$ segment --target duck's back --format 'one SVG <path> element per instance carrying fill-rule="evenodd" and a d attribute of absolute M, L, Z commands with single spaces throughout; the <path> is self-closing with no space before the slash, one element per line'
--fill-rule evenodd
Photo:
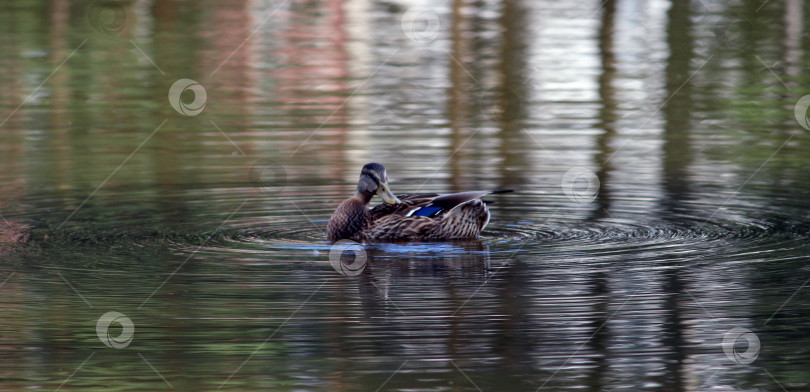
<path fill-rule="evenodd" d="M 367 240 L 436 240 L 470 238 L 476 238 L 488 223 L 490 215 L 485 202 L 480 199 L 483 195 L 510 192 L 497 190 L 495 191 L 474 191 L 442 195 L 432 194 L 406 194 L 397 196 L 400 202 L 396 204 L 380 204 L 370 210 L 360 200 L 352 199 L 343 202 L 334 213 L 327 227 L 327 235 L 331 243 L 344 238 L 356 241 Z"/>

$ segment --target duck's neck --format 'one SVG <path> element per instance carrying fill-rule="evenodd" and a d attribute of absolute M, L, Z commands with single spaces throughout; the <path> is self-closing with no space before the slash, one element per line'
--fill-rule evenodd
<path fill-rule="evenodd" d="M 374 195 L 371 193 L 365 192 L 358 189 L 353 197 L 361 202 L 367 206 Z"/>

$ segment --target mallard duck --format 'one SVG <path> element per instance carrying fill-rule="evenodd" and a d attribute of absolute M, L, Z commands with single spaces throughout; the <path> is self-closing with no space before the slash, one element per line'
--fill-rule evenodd
<path fill-rule="evenodd" d="M 511 192 L 511 190 L 473 191 L 441 195 L 435 194 L 407 194 L 396 196 L 390 190 L 385 167 L 378 163 L 368 163 L 362 169 L 355 195 L 341 203 L 330 218 L 327 227 L 327 235 L 329 242 L 334 242 L 345 239 L 356 241 L 377 240 L 395 240 L 406 241 L 464 239 L 476 238 L 488 223 L 490 218 L 490 213 L 486 205 L 480 198 L 484 195 Z M 375 194 L 385 202 L 369 210 L 368 205 Z"/>

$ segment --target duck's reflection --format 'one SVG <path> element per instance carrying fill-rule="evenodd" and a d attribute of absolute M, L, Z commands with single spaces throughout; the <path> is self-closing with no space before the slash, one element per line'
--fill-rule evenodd
<path fill-rule="evenodd" d="M 402 336 L 385 349 L 405 354 L 420 356 L 440 356 L 449 354 L 453 349 L 452 340 L 466 327 L 460 328 L 456 313 L 462 313 L 471 297 L 478 296 L 492 289 L 485 284 L 493 271 L 490 261 L 490 253 L 488 245 L 477 240 L 466 240 L 453 242 L 409 244 L 374 244 L 367 247 L 367 265 L 357 281 L 363 309 L 369 323 Z"/>
<path fill-rule="evenodd" d="M 390 308 L 393 293 L 411 296 L 413 289 L 418 289 L 421 295 L 431 295 L 431 291 L 438 290 L 445 294 L 457 280 L 463 280 L 465 287 L 479 279 L 483 284 L 491 270 L 488 245 L 477 240 L 460 241 L 437 243 L 414 243 L 405 245 L 391 244 L 374 244 L 367 247 L 367 263 L 359 281 L 361 297 L 367 310 Z"/>

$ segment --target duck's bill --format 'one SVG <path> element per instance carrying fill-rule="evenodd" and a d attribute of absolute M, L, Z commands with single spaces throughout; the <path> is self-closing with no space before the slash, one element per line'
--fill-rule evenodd
<path fill-rule="evenodd" d="M 391 191 L 386 183 L 382 183 L 378 188 L 377 193 L 376 193 L 379 197 L 383 199 L 383 201 L 389 204 L 393 204 L 394 205 L 402 203 Z"/>

